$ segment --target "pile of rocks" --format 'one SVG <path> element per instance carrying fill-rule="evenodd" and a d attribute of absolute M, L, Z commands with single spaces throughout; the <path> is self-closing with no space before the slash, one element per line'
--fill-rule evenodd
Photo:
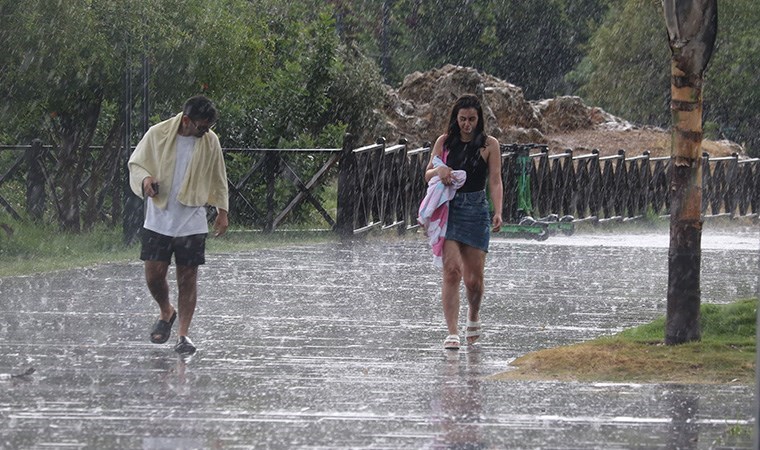
<path fill-rule="evenodd" d="M 376 136 L 384 136 L 389 143 L 405 138 L 413 148 L 432 141 L 445 132 L 453 103 L 462 94 L 477 94 L 482 100 L 487 132 L 503 143 L 540 143 L 549 145 L 550 151 L 559 151 L 569 148 L 575 150 L 599 149 L 604 153 L 612 153 L 623 147 L 631 154 L 637 154 L 647 150 L 657 155 L 669 152 L 670 134 L 667 130 L 651 127 L 640 127 L 606 112 L 600 108 L 586 105 L 580 97 L 565 96 L 537 101 L 526 100 L 520 87 L 469 67 L 447 65 L 443 68 L 409 74 L 397 89 L 387 86 L 383 104 L 374 112 L 377 116 L 375 129 L 367 130 L 361 141 L 371 142 Z M 744 153 L 742 148 L 734 143 L 709 144 L 716 154 Z"/>

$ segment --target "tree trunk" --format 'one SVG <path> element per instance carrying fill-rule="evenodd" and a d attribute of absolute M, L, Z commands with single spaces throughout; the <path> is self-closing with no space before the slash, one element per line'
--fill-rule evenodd
<path fill-rule="evenodd" d="M 29 216 L 32 220 L 38 223 L 42 223 L 44 216 L 46 199 L 47 199 L 45 188 L 45 175 L 43 167 L 43 150 L 41 141 L 38 139 L 34 139 L 30 148 L 26 153 L 27 172 L 26 177 L 26 209 Z"/>
<path fill-rule="evenodd" d="M 700 284 L 702 219 L 701 215 L 702 193 L 702 166 L 701 153 L 702 131 L 702 92 L 704 72 L 713 50 L 717 28 L 717 0 L 662 0 L 670 43 L 671 55 L 671 107 L 673 122 L 671 157 L 671 174 L 670 187 L 671 197 L 670 242 L 668 268 L 668 281 L 665 344 L 672 345 L 701 339 L 700 320 Z"/>
<path fill-rule="evenodd" d="M 61 193 L 59 199 L 59 223 L 62 230 L 67 232 L 76 233 L 80 233 L 80 214 L 79 203 L 80 197 L 77 188 L 77 160 L 76 155 L 77 140 L 74 134 L 67 134 L 61 140 L 58 169 L 56 172 L 56 181 Z"/>
<path fill-rule="evenodd" d="M 119 172 L 113 169 L 121 162 L 119 156 L 123 131 L 123 120 L 117 116 L 113 121 L 102 150 L 98 152 L 93 160 L 90 177 L 87 186 L 88 196 L 83 217 L 83 227 L 85 231 L 91 231 L 97 221 L 99 213 L 102 209 L 103 201 L 108 191 L 119 188 L 118 181 L 114 175 Z"/>
<path fill-rule="evenodd" d="M 75 233 L 81 232 L 81 193 L 80 182 L 86 178 L 93 167 L 88 167 L 90 145 L 96 129 L 102 102 L 102 92 L 96 89 L 94 98 L 88 103 L 73 106 L 72 110 L 60 114 L 60 121 L 52 127 L 60 144 L 59 161 L 56 170 L 56 183 L 61 192 L 59 203 L 59 223 L 63 231 Z"/>
<path fill-rule="evenodd" d="M 356 157 L 353 151 L 356 144 L 356 136 L 348 133 L 344 136 L 340 162 L 339 165 L 336 224 L 335 228 L 338 234 L 344 239 L 353 236 L 354 228 L 354 214 L 356 190 Z"/>

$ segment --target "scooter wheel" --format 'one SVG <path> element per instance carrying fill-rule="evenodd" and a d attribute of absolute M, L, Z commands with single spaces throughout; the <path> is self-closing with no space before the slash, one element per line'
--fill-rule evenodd
<path fill-rule="evenodd" d="M 549 234 L 546 229 L 544 229 L 540 232 L 542 233 L 535 234 L 533 235 L 536 240 L 540 241 L 544 241 L 549 238 Z"/>

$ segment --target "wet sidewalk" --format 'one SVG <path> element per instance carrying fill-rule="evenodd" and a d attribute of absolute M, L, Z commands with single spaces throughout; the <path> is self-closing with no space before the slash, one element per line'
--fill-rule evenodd
<path fill-rule="evenodd" d="M 486 376 L 507 370 L 510 361 L 529 351 L 582 341 L 642 323 L 664 314 L 667 280 L 667 236 L 555 236 L 543 242 L 494 238 L 486 266 L 486 296 L 482 313 L 485 335 L 479 348 L 454 352 L 441 350 L 445 332 L 440 305 L 440 274 L 433 268 L 423 238 L 375 240 L 350 244 L 302 244 L 235 254 L 212 255 L 201 271 L 198 307 L 190 333 L 199 351 L 188 360 L 175 355 L 170 344 L 152 345 L 146 337 L 157 310 L 146 290 L 140 261 L 0 280 L 0 374 L 37 368 L 29 380 L 0 381 L 0 449 L 170 449 L 265 448 L 462 449 L 549 448 L 652 449 L 750 448 L 754 387 L 741 385 L 675 385 L 491 381 Z M 702 302 L 723 303 L 757 293 L 760 241 L 756 230 L 740 234 L 703 233 Z"/>

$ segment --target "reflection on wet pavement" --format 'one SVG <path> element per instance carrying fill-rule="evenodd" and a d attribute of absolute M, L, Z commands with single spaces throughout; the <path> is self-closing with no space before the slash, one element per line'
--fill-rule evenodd
<path fill-rule="evenodd" d="M 487 449 L 506 448 L 750 448 L 753 386 L 729 385 L 716 386 L 554 382 L 494 382 L 485 377 L 507 369 L 510 360 L 533 350 L 581 341 L 649 321 L 664 313 L 668 246 L 647 245 L 652 239 L 616 236 L 626 245 L 575 236 L 541 242 L 494 239 L 488 259 L 483 317 L 485 334 L 480 346 L 455 352 L 441 350 L 446 333 L 440 308 L 439 273 L 431 267 L 423 239 L 372 240 L 350 244 L 312 244 L 212 256 L 201 270 L 199 300 L 191 334 L 200 350 L 190 358 L 177 357 L 170 342 L 160 347 L 148 342 L 148 331 L 157 311 L 144 287 L 140 262 L 0 279 L 0 373 L 20 372 L 31 366 L 38 371 L 26 380 L 0 380 L 0 448 L 371 448 Z M 756 294 L 759 241 L 755 233 L 739 248 L 707 243 L 703 248 L 702 301 L 720 303 Z"/>

